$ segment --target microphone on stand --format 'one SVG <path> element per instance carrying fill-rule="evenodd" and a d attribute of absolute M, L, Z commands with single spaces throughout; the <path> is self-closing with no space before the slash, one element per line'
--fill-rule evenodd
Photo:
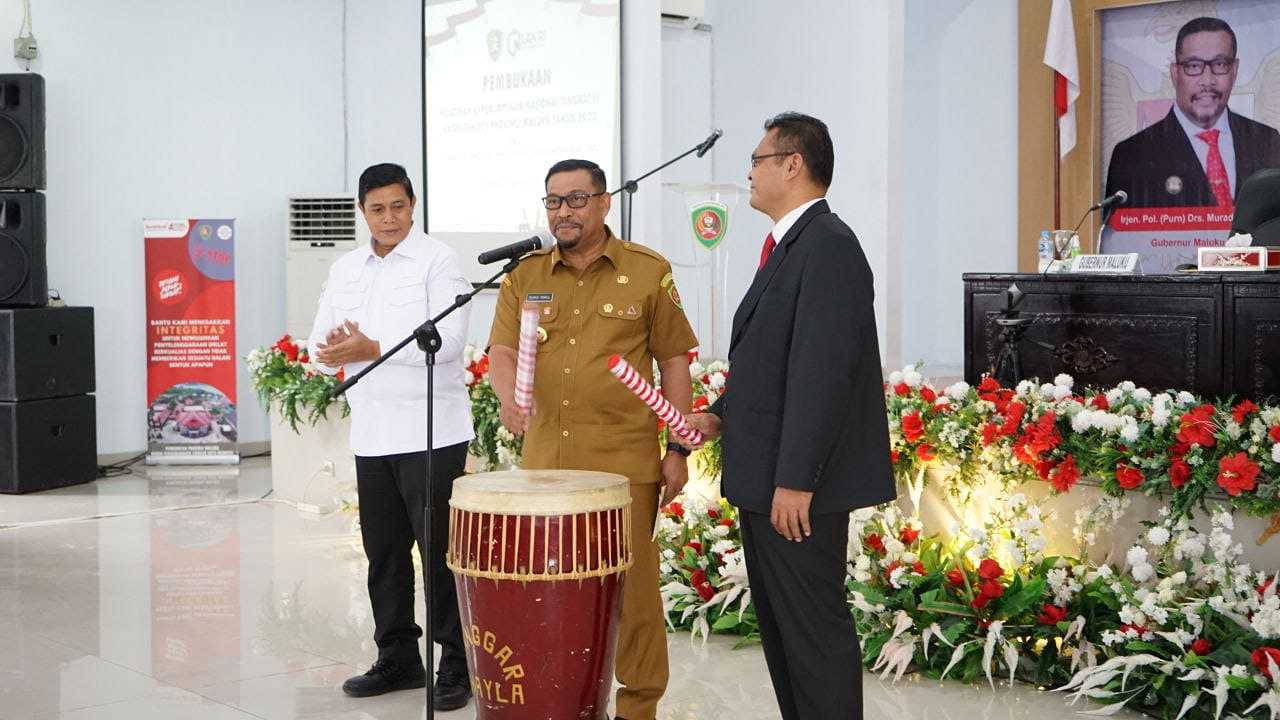
<path fill-rule="evenodd" d="M 1102 209 L 1106 210 L 1118 205 L 1122 205 L 1126 203 L 1128 199 L 1128 194 L 1123 190 L 1119 190 L 1090 208 L 1090 211 Z"/>
<path fill-rule="evenodd" d="M 1093 247 L 1094 253 L 1100 252 L 1102 234 L 1106 227 L 1110 217 L 1113 214 L 1117 207 L 1126 203 L 1128 199 L 1128 194 L 1122 190 L 1118 190 L 1117 192 L 1105 199 L 1099 204 L 1099 208 L 1102 212 L 1102 218 Z"/>
<path fill-rule="evenodd" d="M 1103 223 L 1099 230 L 1099 236 L 1095 240 L 1093 249 L 1096 254 L 1099 249 L 1101 233 L 1111 212 L 1116 206 L 1125 204 L 1129 197 L 1126 191 L 1119 190 L 1086 210 L 1071 233 L 1075 235 L 1087 217 L 1093 212 L 1099 210 L 1103 210 Z"/>
<path fill-rule="evenodd" d="M 698 147 L 696 154 L 696 157 L 701 158 L 713 147 L 716 142 L 723 134 L 722 130 L 716 128 Z"/>
<path fill-rule="evenodd" d="M 716 128 L 705 140 L 668 161 L 631 180 L 627 180 L 619 187 L 608 194 L 613 195 L 626 192 L 622 197 L 623 201 L 622 214 L 623 237 L 630 238 L 633 213 L 634 194 L 638 191 L 639 182 L 686 157 L 693 154 L 700 158 L 706 154 L 723 134 L 722 130 Z"/>
<path fill-rule="evenodd" d="M 549 232 L 540 232 L 538 235 L 488 251 L 482 253 L 477 257 L 478 264 L 485 265 L 500 261 L 518 258 L 529 253 L 555 244 L 555 238 Z"/>
<path fill-rule="evenodd" d="M 1114 206 L 1126 203 L 1129 195 L 1123 190 L 1119 190 L 1086 210 L 1073 230 L 1074 235 L 1082 225 L 1085 219 L 1094 211 L 1101 210 L 1108 211 Z"/>

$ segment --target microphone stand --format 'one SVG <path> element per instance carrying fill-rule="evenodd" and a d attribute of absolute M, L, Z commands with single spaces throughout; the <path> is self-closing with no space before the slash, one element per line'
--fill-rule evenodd
<path fill-rule="evenodd" d="M 1060 231 L 1054 230 L 1055 235 L 1053 239 L 1053 258 L 1040 274 L 1043 279 L 1051 270 L 1055 272 L 1063 272 L 1063 268 L 1067 267 L 1066 260 L 1063 255 L 1071 246 L 1071 241 L 1073 237 L 1078 239 L 1078 231 L 1088 217 L 1095 211 L 1099 209 L 1102 205 L 1093 205 L 1084 212 L 1079 221 L 1068 236 L 1066 246 L 1059 246 L 1056 233 Z M 1057 270 L 1053 270 L 1058 263 L 1063 263 Z M 1095 253 L 1097 245 L 1095 240 Z M 1007 309 L 1012 310 L 1012 306 Z"/>
<path fill-rule="evenodd" d="M 1100 224 L 1098 230 L 1094 243 L 1094 253 L 1100 253 L 1102 237 L 1110 218 L 1114 213 L 1117 206 L 1113 205 L 1103 211 Z"/>
<path fill-rule="evenodd" d="M 425 492 L 423 512 L 424 584 L 425 621 L 424 636 L 427 655 L 425 661 L 427 677 L 425 692 L 425 720 L 434 720 L 433 676 L 435 660 L 431 593 L 434 586 L 425 579 L 431 577 L 435 551 L 432 535 L 433 491 L 433 434 L 435 357 L 443 342 L 436 325 L 452 313 L 469 303 L 478 293 L 515 269 L 523 258 L 516 257 L 508 260 L 501 270 L 484 283 L 473 287 L 471 292 L 456 296 L 452 305 L 419 326 L 409 335 L 358 373 L 342 382 L 330 392 L 330 399 L 341 396 L 364 377 L 414 340 L 425 354 L 427 387 L 427 413 L 426 426 L 427 448 L 425 462 Z"/>
<path fill-rule="evenodd" d="M 630 241 L 633 212 L 634 195 L 639 190 L 639 182 L 694 153 L 698 153 L 700 157 L 705 154 L 719 137 L 719 135 L 713 135 L 713 137 L 698 144 L 637 178 L 626 181 L 619 187 L 608 194 L 612 196 L 626 191 L 624 210 L 622 222 L 623 237 Z"/>
<path fill-rule="evenodd" d="M 1101 223 L 1098 232 L 1094 238 L 1093 249 L 1094 254 L 1100 252 L 1100 245 L 1102 234 L 1111 215 L 1119 205 L 1127 202 L 1127 194 L 1125 197 L 1112 204 L 1104 206 L 1104 202 L 1092 206 L 1086 210 L 1073 230 L 1071 234 L 1076 235 L 1086 219 L 1094 212 L 1101 209 L 1103 211 Z M 1055 245 L 1055 260 L 1057 260 L 1057 249 Z"/>

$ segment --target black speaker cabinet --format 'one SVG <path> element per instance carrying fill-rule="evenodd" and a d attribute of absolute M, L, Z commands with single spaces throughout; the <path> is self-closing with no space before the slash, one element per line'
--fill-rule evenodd
<path fill-rule="evenodd" d="M 46 251 L 45 196 L 37 192 L 0 192 L 0 307 L 30 306 L 35 307 L 48 305 Z"/>
<path fill-rule="evenodd" d="M 95 387 L 94 311 L 92 307 L 0 308 L 0 403 L 58 397 L 94 392 Z"/>
<path fill-rule="evenodd" d="M 44 189 L 46 185 L 44 79 L 38 74 L 22 73 L 18 74 L 0 74 L 0 189 Z"/>
<path fill-rule="evenodd" d="M 0 493 L 25 493 L 89 482 L 96 478 L 96 409 L 94 395 L 78 395 L 69 397 L 8 403 L 0 401 Z"/>

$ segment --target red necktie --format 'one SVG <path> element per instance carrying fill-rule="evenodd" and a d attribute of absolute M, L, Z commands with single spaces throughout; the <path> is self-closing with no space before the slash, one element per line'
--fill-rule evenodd
<path fill-rule="evenodd" d="M 776 242 L 771 232 L 767 236 L 763 245 L 760 257 L 759 266 L 761 269 L 766 264 L 772 252 L 776 246 Z"/>
<path fill-rule="evenodd" d="M 1218 142 L 1220 132 L 1217 128 L 1198 133 L 1197 137 L 1208 145 L 1207 168 L 1207 176 L 1212 191 L 1220 208 L 1231 208 L 1233 204 L 1227 172 L 1219 149 Z"/>

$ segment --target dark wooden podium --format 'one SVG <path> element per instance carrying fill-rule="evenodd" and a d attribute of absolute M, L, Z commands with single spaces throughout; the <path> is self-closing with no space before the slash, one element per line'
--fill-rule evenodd
<path fill-rule="evenodd" d="M 1183 389 L 1210 397 L 1248 397 L 1258 401 L 1280 395 L 1280 274 L 1190 274 L 1134 276 L 1007 274 L 963 274 L 965 289 L 965 377 L 973 384 L 994 367 L 1003 345 L 996 321 L 1006 305 L 1006 289 L 1014 283 L 1025 296 L 1017 308 L 1022 317 L 1032 318 L 1018 347 L 1024 377 L 1050 382 L 1057 373 L 1070 373 L 1079 385 L 1110 387 L 1126 379 L 1152 390 Z"/>

